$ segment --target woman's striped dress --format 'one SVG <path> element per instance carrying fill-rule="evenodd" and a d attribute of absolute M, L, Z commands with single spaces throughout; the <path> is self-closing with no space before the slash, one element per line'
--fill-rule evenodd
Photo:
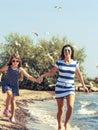
<path fill-rule="evenodd" d="M 59 73 L 55 89 L 56 97 L 57 98 L 63 98 L 71 94 L 74 94 L 75 95 L 74 79 L 75 75 L 76 69 L 77 68 L 79 67 L 79 64 L 77 60 L 73 60 L 71 64 L 67 64 L 63 61 L 65 60 L 58 60 L 55 65 L 55 67 L 57 67 L 59 71 Z"/>

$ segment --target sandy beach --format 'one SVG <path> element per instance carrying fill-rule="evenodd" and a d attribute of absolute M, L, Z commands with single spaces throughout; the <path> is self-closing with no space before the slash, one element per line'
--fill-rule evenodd
<path fill-rule="evenodd" d="M 32 102 L 36 100 L 41 101 L 50 99 L 54 99 L 55 98 L 54 95 L 55 97 L 54 91 L 37 91 L 22 89 L 20 89 L 20 96 L 16 97 L 16 116 L 15 114 L 16 123 L 14 124 L 9 121 L 9 117 L 5 117 L 3 114 L 3 113 L 5 106 L 6 94 L 3 94 L 1 88 L 0 86 L 0 130 L 28 130 L 25 125 L 27 121 L 27 120 L 30 116 L 30 113 L 28 112 L 29 111 L 23 108 L 28 104 L 26 103 L 34 103 Z"/>
<path fill-rule="evenodd" d="M 16 122 L 15 124 L 10 122 L 9 119 L 9 117 L 5 117 L 3 114 L 3 113 L 5 106 L 6 94 L 3 94 L 0 86 L 0 130 L 28 130 L 25 125 L 26 123 L 26 119 L 28 118 L 25 118 L 30 116 L 30 115 L 27 110 L 26 110 L 22 107 L 26 106 L 27 103 L 29 102 L 29 103 L 34 101 L 35 100 L 45 100 L 54 98 L 54 92 L 52 91 L 37 91 L 22 89 L 20 91 L 20 96 L 16 97 L 16 112 L 15 119 L 16 117 Z"/>

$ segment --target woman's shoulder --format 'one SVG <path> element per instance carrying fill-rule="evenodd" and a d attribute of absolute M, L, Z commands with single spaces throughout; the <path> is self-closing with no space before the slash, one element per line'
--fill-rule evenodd
<path fill-rule="evenodd" d="M 62 59 L 58 59 L 56 62 L 60 63 L 65 61 Z"/>
<path fill-rule="evenodd" d="M 73 60 L 73 63 L 72 64 L 76 66 L 79 66 L 79 64 L 78 60 Z"/>
<path fill-rule="evenodd" d="M 63 62 L 63 60 L 59 59 L 57 61 L 56 59 L 56 64 L 59 64 Z"/>
<path fill-rule="evenodd" d="M 72 61 L 77 64 L 78 62 L 78 60 L 76 59 Z"/>

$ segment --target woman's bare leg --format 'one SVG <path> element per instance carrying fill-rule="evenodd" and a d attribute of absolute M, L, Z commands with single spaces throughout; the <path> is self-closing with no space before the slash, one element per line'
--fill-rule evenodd
<path fill-rule="evenodd" d="M 64 109 L 64 99 L 60 98 L 61 99 L 57 99 L 57 103 L 58 109 L 57 116 L 58 126 L 58 130 L 62 130 L 62 117 Z"/>
<path fill-rule="evenodd" d="M 73 110 L 75 98 L 75 95 L 70 95 L 66 97 L 67 104 L 67 108 L 66 117 L 64 125 L 65 126 L 65 130 L 70 130 L 69 127 L 69 126 L 68 122 L 71 116 Z"/>

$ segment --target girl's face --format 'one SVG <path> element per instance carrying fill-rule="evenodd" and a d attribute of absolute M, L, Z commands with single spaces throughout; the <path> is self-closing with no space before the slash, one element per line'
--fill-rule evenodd
<path fill-rule="evenodd" d="M 17 67 L 18 67 L 19 63 L 19 59 L 15 58 L 13 58 L 12 61 L 12 66 Z"/>
<path fill-rule="evenodd" d="M 64 50 L 64 56 L 67 57 L 71 57 L 72 52 L 70 47 L 65 47 Z"/>

